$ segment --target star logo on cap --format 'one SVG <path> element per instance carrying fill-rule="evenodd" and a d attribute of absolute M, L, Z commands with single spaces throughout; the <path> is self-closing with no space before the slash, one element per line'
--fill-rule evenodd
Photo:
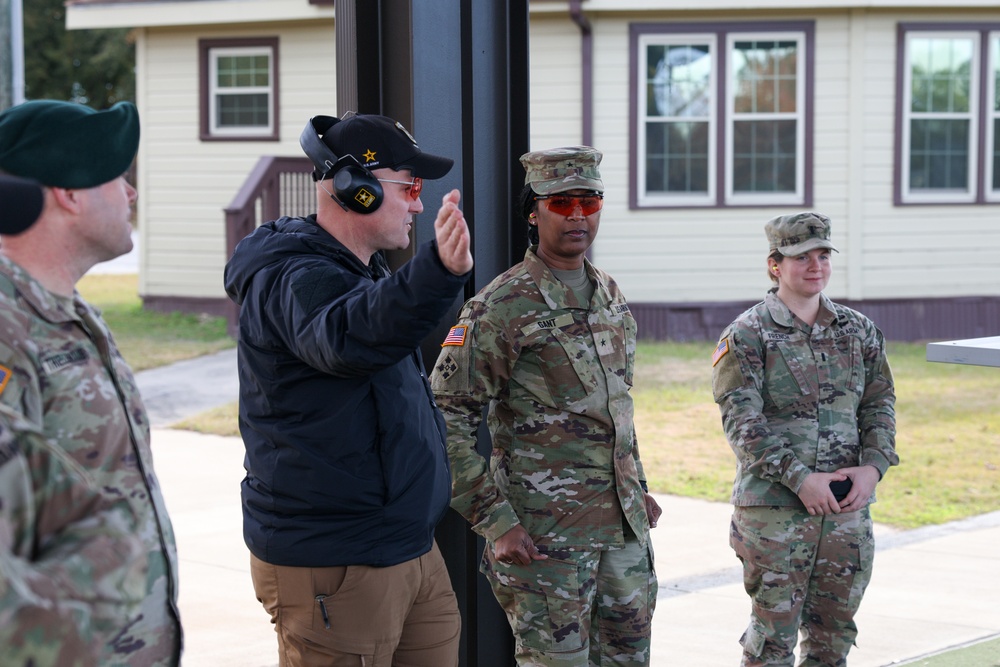
<path fill-rule="evenodd" d="M 367 163 L 375 161 L 376 153 L 370 149 L 363 154 L 364 161 Z"/>

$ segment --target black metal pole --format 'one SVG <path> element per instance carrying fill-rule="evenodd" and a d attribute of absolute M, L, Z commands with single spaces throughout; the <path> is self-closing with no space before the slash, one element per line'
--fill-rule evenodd
<path fill-rule="evenodd" d="M 524 225 L 513 216 L 513 197 L 524 181 L 518 157 L 528 150 L 528 0 L 336 0 L 337 76 L 338 112 L 352 109 L 388 115 L 404 123 L 427 151 L 454 158 L 457 164 L 443 180 L 426 182 L 422 198 L 426 211 L 418 218 L 410 250 L 390 254 L 390 264 L 398 265 L 410 257 L 414 247 L 433 237 L 434 214 L 444 193 L 456 187 L 462 192 L 462 207 L 472 231 L 475 268 L 465 294 L 466 299 L 522 257 L 527 245 Z M 513 664 L 513 642 L 509 626 L 478 566 L 484 543 L 454 511 L 438 527 L 437 538 L 449 568 L 463 618 L 460 664 L 464 667 L 508 667 Z M 450 319 L 426 340 L 421 350 L 427 365 L 435 362 Z M 481 453 L 490 455 L 489 435 L 481 431 L 478 445 Z M 457 315 L 461 299 L 453 307 Z"/>

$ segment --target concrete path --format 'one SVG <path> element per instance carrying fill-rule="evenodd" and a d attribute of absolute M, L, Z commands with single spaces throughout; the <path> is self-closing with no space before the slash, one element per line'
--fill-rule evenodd
<path fill-rule="evenodd" d="M 268 619 L 254 597 L 249 574 L 248 553 L 242 541 L 239 495 L 243 455 L 241 440 L 166 429 L 153 430 L 155 466 L 163 488 L 179 543 L 181 587 L 180 602 L 186 634 L 185 667 L 270 667 L 277 664 L 275 636 Z M 878 526 L 877 539 L 879 546 L 872 582 L 858 617 L 859 645 L 851 654 L 850 667 L 882 667 L 1000 633 L 1000 512 L 953 524 L 903 533 Z M 654 623 L 653 667 L 736 667 L 740 653 L 737 640 L 746 624 L 749 606 L 740 581 L 740 571 L 727 543 L 730 506 L 670 496 L 656 496 L 666 512 L 653 533 L 660 592 Z"/>
<path fill-rule="evenodd" d="M 150 369 L 136 374 L 137 383 L 144 400 L 152 428 L 165 427 L 206 410 L 238 400 L 239 385 L 237 375 L 237 353 L 235 347 L 216 353 L 158 368 Z"/>

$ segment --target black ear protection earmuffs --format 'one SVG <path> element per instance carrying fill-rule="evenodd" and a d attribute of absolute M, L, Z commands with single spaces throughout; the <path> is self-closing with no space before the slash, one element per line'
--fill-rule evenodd
<path fill-rule="evenodd" d="M 383 188 L 372 172 L 361 165 L 354 156 L 349 154 L 341 157 L 336 156 L 320 138 L 326 132 L 341 119 L 328 116 L 315 116 L 309 120 L 300 136 L 300 146 L 316 167 L 312 173 L 313 181 L 332 179 L 333 189 L 331 196 L 344 210 L 350 210 L 363 214 L 371 213 L 379 208 L 383 200 Z"/>

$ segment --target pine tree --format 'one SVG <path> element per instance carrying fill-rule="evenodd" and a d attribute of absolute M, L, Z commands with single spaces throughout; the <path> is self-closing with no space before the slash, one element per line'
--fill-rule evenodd
<path fill-rule="evenodd" d="M 107 108 L 119 101 L 135 99 L 134 42 L 128 29 L 66 30 L 64 0 L 32 0 L 24 2 L 25 99 L 57 99 L 86 104 L 97 109 Z"/>

